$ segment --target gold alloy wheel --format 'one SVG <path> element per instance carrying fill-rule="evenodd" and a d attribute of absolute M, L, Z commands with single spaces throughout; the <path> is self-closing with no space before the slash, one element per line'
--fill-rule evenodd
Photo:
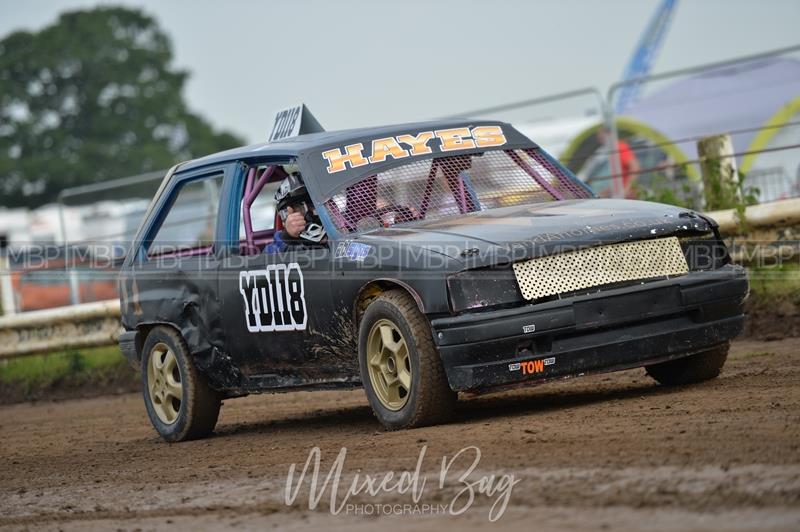
<path fill-rule="evenodd" d="M 368 336 L 366 350 L 369 378 L 376 395 L 385 408 L 395 411 L 402 409 L 408 400 L 412 380 L 411 363 L 407 344 L 401 332 L 394 323 L 383 318 L 374 324 Z"/>
<path fill-rule="evenodd" d="M 183 393 L 180 369 L 175 354 L 165 343 L 159 342 L 154 346 L 150 356 L 147 372 L 147 383 L 150 400 L 154 410 L 161 421 L 166 424 L 172 424 L 177 418 L 180 411 Z"/>

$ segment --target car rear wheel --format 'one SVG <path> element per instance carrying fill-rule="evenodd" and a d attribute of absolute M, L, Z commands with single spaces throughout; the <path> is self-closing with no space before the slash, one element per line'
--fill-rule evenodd
<path fill-rule="evenodd" d="M 141 372 L 144 400 L 148 416 L 156 431 L 168 442 L 176 442 L 204 437 L 212 432 L 216 424 L 221 404 L 221 395 L 209 387 L 205 378 L 194 365 L 185 342 L 178 332 L 168 327 L 157 327 L 148 334 L 143 349 Z"/>
<path fill-rule="evenodd" d="M 679 385 L 699 382 L 715 378 L 719 375 L 728 355 L 729 342 L 708 350 L 689 356 L 645 367 L 647 373 L 658 382 L 663 385 Z"/>
<path fill-rule="evenodd" d="M 366 309 L 359 327 L 359 361 L 362 380 L 368 400 L 378 420 L 388 429 L 401 429 L 433 424 L 446 420 L 452 412 L 458 395 L 450 389 L 439 355 L 433 344 L 429 325 L 412 298 L 405 291 L 397 289 L 385 292 L 376 298 Z"/>

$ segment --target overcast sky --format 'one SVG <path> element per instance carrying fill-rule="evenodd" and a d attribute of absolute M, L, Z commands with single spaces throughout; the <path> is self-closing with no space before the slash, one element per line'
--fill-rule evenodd
<path fill-rule="evenodd" d="M 274 110 L 304 101 L 327 130 L 430 118 L 592 85 L 604 90 L 618 79 L 652 13 L 661 0 L 437 1 L 353 1 L 139 0 L 108 2 L 93 0 L 0 0 L 0 36 L 20 28 L 36 30 L 54 21 L 60 11 L 108 3 L 137 6 L 154 16 L 173 39 L 176 65 L 192 72 L 186 93 L 190 106 L 220 127 L 228 128 L 253 142 L 264 140 L 271 127 Z M 662 71 L 799 44 L 800 0 L 680 0 L 654 71 Z"/>

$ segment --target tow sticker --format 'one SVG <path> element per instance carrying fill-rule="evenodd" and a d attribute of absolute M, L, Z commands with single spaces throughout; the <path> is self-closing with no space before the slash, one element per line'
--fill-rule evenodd
<path fill-rule="evenodd" d="M 555 357 L 548 357 L 550 358 L 535 360 L 531 360 L 508 364 L 509 371 L 520 371 L 521 369 L 523 375 L 530 375 L 544 372 L 545 366 L 554 365 L 555 363 Z"/>
<path fill-rule="evenodd" d="M 265 270 L 242 271 L 239 275 L 239 290 L 243 299 L 246 324 L 248 331 L 252 333 L 259 332 L 305 330 L 307 323 L 306 303 L 304 296 L 304 283 L 302 271 L 297 263 L 269 265 Z"/>

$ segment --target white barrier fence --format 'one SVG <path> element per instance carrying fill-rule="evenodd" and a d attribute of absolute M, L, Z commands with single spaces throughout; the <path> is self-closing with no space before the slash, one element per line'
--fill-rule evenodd
<path fill-rule="evenodd" d="M 745 210 L 745 220 L 748 228 L 757 228 L 786 227 L 800 224 L 800 198 L 794 198 L 775 202 L 749 206 Z M 720 225 L 720 231 L 724 234 L 732 234 L 738 232 L 739 226 L 736 210 L 730 209 L 726 210 L 716 211 L 707 213 Z"/>
<path fill-rule="evenodd" d="M 106 346 L 116 344 L 121 329 L 120 320 L 120 301 L 116 300 L 89 303 L 66 307 L 27 312 L 22 314 L 0 317 L 0 359 L 4 359 L 76 348 Z"/>

